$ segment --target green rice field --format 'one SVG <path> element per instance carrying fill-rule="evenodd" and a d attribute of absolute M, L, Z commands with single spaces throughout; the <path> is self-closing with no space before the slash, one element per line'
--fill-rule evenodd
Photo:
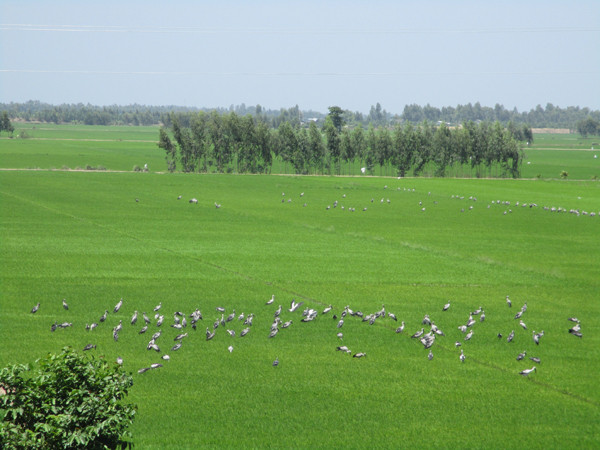
<path fill-rule="evenodd" d="M 134 373 L 134 384 L 127 400 L 139 405 L 132 431 L 136 448 L 260 447 L 327 448 L 563 448 L 600 446 L 600 238 L 600 182 L 593 179 L 600 171 L 587 140 L 569 150 L 527 149 L 522 179 L 463 179 L 196 174 L 166 174 L 163 155 L 151 141 L 156 139 L 157 128 L 81 127 L 76 131 L 57 126 L 55 130 L 31 130 L 32 136 L 58 140 L 0 139 L 0 167 L 13 169 L 103 166 L 108 170 L 0 170 L 0 287 L 0 365 L 27 363 L 69 345 L 78 350 L 95 343 L 94 356 L 112 361 L 121 356 L 124 370 Z M 426 314 L 445 335 L 437 335 L 430 353 L 413 333 L 432 329 L 422 322 Z M 281 322 L 292 322 L 269 339 L 275 313 L 281 304 Z M 459 329 L 479 307 L 486 315 L 474 314 L 471 340 Z M 135 310 L 150 317 L 147 333 L 140 333 L 145 321 L 130 322 Z M 147 349 L 149 339 L 160 329 L 159 352 Z M 569 333 L 572 316 L 580 321 L 582 338 Z M 187 327 L 175 329 L 175 311 L 185 314 Z M 198 308 L 204 317 L 192 329 L 190 314 Z M 305 309 L 317 310 L 316 319 L 302 322 Z M 150 173 L 132 173 L 132 166 L 149 164 Z M 397 316 L 381 315 L 370 323 L 363 318 L 384 310 Z M 139 374 L 138 370 L 158 362 L 164 366 Z M 112 329 L 122 321 L 123 328 L 115 342 Z M 291 300 L 304 302 L 296 311 L 289 311 Z M 187 332 L 176 351 L 174 337 Z M 54 322 L 73 325 L 51 331 Z M 514 317 L 526 305 L 521 324 Z M 123 298 L 123 306 L 116 314 L 112 308 Z M 566 180 L 558 179 L 562 169 L 570 173 Z M 213 326 L 235 312 L 235 319 Z M 165 315 L 160 328 L 154 314 Z M 105 132 L 107 141 L 92 141 Z M 537 367 L 528 377 L 520 371 Z M 242 323 L 252 313 L 252 326 Z M 532 338 L 543 330 L 537 346 Z M 29 313 L 39 301 L 39 312 Z M 107 310 L 107 321 L 98 321 Z"/>

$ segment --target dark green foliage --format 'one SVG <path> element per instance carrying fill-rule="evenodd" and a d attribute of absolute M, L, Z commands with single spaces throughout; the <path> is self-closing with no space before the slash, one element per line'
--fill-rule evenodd
<path fill-rule="evenodd" d="M 137 406 L 122 403 L 133 383 L 131 375 L 122 372 L 119 366 L 85 355 L 80 355 L 69 348 L 64 348 L 62 352 L 37 361 L 39 367 L 33 370 L 29 365 L 13 365 L 0 370 L 0 385 L 7 394 L 0 396 L 0 414 L 4 414 L 0 427 L 0 448 L 58 449 L 69 448 L 116 448 L 131 445 L 126 441 L 131 435 L 125 430 L 133 421 Z"/>
<path fill-rule="evenodd" d="M 600 135 L 600 120 L 595 119 L 591 117 L 587 117 L 586 119 L 583 119 L 577 122 L 576 126 L 577 130 L 583 137 L 587 137 L 589 135 Z"/>
<path fill-rule="evenodd" d="M 0 119 L 0 133 L 3 131 L 7 131 L 7 133 L 11 134 L 11 136 L 14 131 L 14 128 L 11 122 L 6 111 L 3 111 L 2 115 Z"/>

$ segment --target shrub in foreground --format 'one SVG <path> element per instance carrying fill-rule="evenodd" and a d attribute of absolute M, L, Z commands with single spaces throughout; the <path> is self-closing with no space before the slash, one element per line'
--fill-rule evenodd
<path fill-rule="evenodd" d="M 44 448 L 114 448 L 131 446 L 130 435 L 126 428 L 133 422 L 136 405 L 122 403 L 133 383 L 132 376 L 122 371 L 120 367 L 89 355 L 80 355 L 66 346 L 60 354 L 52 354 L 35 362 L 40 366 L 34 370 L 28 365 L 16 364 L 0 370 L 0 385 L 2 389 L 0 397 L 0 449 L 27 448 L 31 449 Z"/>

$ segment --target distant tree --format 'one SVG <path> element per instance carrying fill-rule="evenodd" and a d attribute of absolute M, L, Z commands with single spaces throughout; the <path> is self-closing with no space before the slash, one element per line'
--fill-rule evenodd
<path fill-rule="evenodd" d="M 176 169 L 177 149 L 170 139 L 168 134 L 165 128 L 161 127 L 159 131 L 159 138 L 158 147 L 162 149 L 166 152 L 165 158 L 167 163 L 167 167 L 170 172 L 174 172 Z"/>
<path fill-rule="evenodd" d="M 309 145 L 310 160 L 311 164 L 315 169 L 315 171 L 320 170 L 321 174 L 324 172 L 325 156 L 325 146 L 323 142 L 323 137 L 320 131 L 317 126 L 315 122 L 310 122 L 309 126 L 308 147 Z"/>
<path fill-rule="evenodd" d="M 95 449 L 124 447 L 131 436 L 126 427 L 132 424 L 136 410 L 136 405 L 122 403 L 133 383 L 131 375 L 125 374 L 116 363 L 111 364 L 104 360 L 95 358 L 89 355 L 82 356 L 67 347 L 62 352 L 37 361 L 39 367 L 33 368 L 28 365 L 13 365 L 0 370 L 0 386 L 6 393 L 0 397 L 0 411 L 4 412 L 0 426 L 0 448 L 55 449 L 77 448 Z"/>
<path fill-rule="evenodd" d="M 326 139 L 326 145 L 328 154 L 328 158 L 330 158 L 334 166 L 336 175 L 340 173 L 340 164 L 341 150 L 340 133 L 335 125 L 331 114 L 327 116 L 323 129 Z"/>
<path fill-rule="evenodd" d="M 596 135 L 600 134 L 600 121 L 592 118 L 593 117 L 588 117 L 588 118 L 578 121 L 576 125 L 577 130 L 583 137 L 587 137 L 589 135 Z"/>
<path fill-rule="evenodd" d="M 3 131 L 7 131 L 7 133 L 11 134 L 11 136 L 14 131 L 14 128 L 9 118 L 7 111 L 2 111 L 2 116 L 0 120 L 0 133 Z"/>
<path fill-rule="evenodd" d="M 340 133 L 343 125 L 344 125 L 344 121 L 343 116 L 344 111 L 338 106 L 329 106 L 329 113 L 328 117 L 330 117 L 332 123 L 336 130 Z"/>

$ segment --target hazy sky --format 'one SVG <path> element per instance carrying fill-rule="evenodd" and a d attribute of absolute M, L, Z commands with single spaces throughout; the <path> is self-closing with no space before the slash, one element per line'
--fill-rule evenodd
<path fill-rule="evenodd" d="M 139 104 L 221 107 L 242 103 L 276 109 L 295 105 L 324 112 L 331 105 L 366 113 L 377 101 L 389 112 L 401 113 L 406 104 L 445 106 L 479 102 L 486 107 L 499 103 L 510 109 L 529 110 L 537 105 L 584 106 L 600 110 L 600 0 L 404 1 L 313 1 L 254 1 L 230 0 L 212 1 L 56 0 L 52 1 L 0 0 L 0 102 L 36 100 L 52 103 Z"/>

